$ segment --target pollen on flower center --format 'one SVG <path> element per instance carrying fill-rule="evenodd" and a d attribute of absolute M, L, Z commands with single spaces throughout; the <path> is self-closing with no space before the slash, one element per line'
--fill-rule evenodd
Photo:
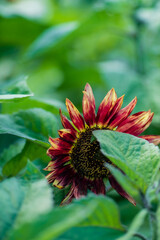
<path fill-rule="evenodd" d="M 95 140 L 91 142 L 92 135 L 92 131 L 96 129 L 92 129 L 88 128 L 83 132 L 81 132 L 75 144 L 72 149 L 71 156 L 71 162 L 74 168 L 80 176 L 85 177 L 90 179 L 94 179 L 105 178 L 109 174 L 109 170 L 104 166 L 105 161 L 110 162 L 107 158 L 104 157 L 100 151 L 100 147 L 99 143 Z"/>

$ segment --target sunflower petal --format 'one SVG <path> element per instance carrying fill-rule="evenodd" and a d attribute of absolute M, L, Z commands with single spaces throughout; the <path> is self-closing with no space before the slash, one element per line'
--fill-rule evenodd
<path fill-rule="evenodd" d="M 113 108 L 108 118 L 106 119 L 105 120 L 104 127 L 105 127 L 110 123 L 108 122 L 112 121 L 112 119 L 114 116 L 120 109 L 123 103 L 123 101 L 124 95 L 119 98 L 117 100 L 114 107 Z"/>
<path fill-rule="evenodd" d="M 77 132 L 76 131 L 75 129 L 67 118 L 67 116 L 66 118 L 63 114 L 62 116 L 62 112 L 60 108 L 59 112 L 60 110 L 60 115 L 62 124 L 65 129 L 69 129 L 73 131 L 73 132 Z"/>
<path fill-rule="evenodd" d="M 66 149 L 70 149 L 72 146 L 72 144 L 63 140 L 59 138 L 54 138 L 54 139 L 50 137 L 49 136 L 49 141 L 52 147 L 56 150 Z"/>
<path fill-rule="evenodd" d="M 74 192 L 73 194 L 74 190 L 72 186 L 70 190 L 68 193 L 65 197 L 63 201 L 62 201 L 60 205 L 62 206 L 70 203 L 74 197 Z"/>
<path fill-rule="evenodd" d="M 154 135 L 147 135 L 143 136 L 138 136 L 139 138 L 147 140 L 147 141 L 156 145 L 159 145 L 160 143 L 160 136 L 156 135 L 158 136 Z"/>
<path fill-rule="evenodd" d="M 126 107 L 118 111 L 112 119 L 109 124 L 109 128 L 112 129 L 116 127 L 130 115 L 134 108 L 137 102 L 137 97 L 135 97 Z"/>
<path fill-rule="evenodd" d="M 62 129 L 58 131 L 60 138 L 62 138 L 62 139 L 70 142 L 74 142 L 74 140 L 75 140 L 77 136 L 76 136 L 75 132 L 70 129 Z"/>
<path fill-rule="evenodd" d="M 83 118 L 76 107 L 74 105 L 69 99 L 66 99 L 66 106 L 69 113 L 71 119 L 73 123 L 77 128 L 78 129 L 81 131 L 85 128 L 85 126 Z"/>
<path fill-rule="evenodd" d="M 96 194 L 104 194 L 105 196 L 106 192 L 105 185 L 103 181 L 103 179 L 94 179 L 96 180 L 92 181 L 93 182 L 89 184 L 93 187 L 91 187 L 91 191 L 95 193 Z"/>
<path fill-rule="evenodd" d="M 64 155 L 68 155 L 70 153 L 70 149 L 62 149 L 64 148 L 60 149 L 57 150 L 52 147 L 50 147 L 47 151 L 47 155 L 53 159 L 58 156 Z"/>
<path fill-rule="evenodd" d="M 87 92 L 87 96 L 88 95 L 91 102 L 93 106 L 93 107 L 95 111 L 95 100 L 92 89 L 89 83 L 87 83 L 85 87 L 85 91 Z"/>
<path fill-rule="evenodd" d="M 109 181 L 111 185 L 121 196 L 125 198 L 135 206 L 136 206 L 136 203 L 134 199 L 126 192 L 125 191 L 120 185 L 115 178 L 111 175 L 109 177 Z"/>
<path fill-rule="evenodd" d="M 134 114 L 130 116 L 124 121 L 120 124 L 116 130 L 116 131 L 121 132 L 132 134 L 132 135 L 137 136 L 142 133 L 142 132 L 148 128 L 152 120 L 154 114 L 149 111 L 145 112 L 141 112 Z"/>
<path fill-rule="evenodd" d="M 83 104 L 83 112 L 84 118 L 88 126 L 92 127 L 96 125 L 95 114 L 95 110 L 88 94 L 86 94 L 88 93 L 84 91 L 82 106 Z"/>
<path fill-rule="evenodd" d="M 103 100 L 102 101 L 98 109 L 96 120 L 98 126 L 102 127 L 104 124 L 106 119 L 109 117 L 110 113 L 114 106 L 117 100 L 117 96 L 115 90 L 112 88 L 107 94 Z"/>

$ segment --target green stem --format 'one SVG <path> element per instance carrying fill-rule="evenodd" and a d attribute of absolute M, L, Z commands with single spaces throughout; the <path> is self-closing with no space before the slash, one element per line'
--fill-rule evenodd
<path fill-rule="evenodd" d="M 134 236 L 139 238 L 143 240 L 147 240 L 144 236 L 138 233 L 135 233 Z"/>
<path fill-rule="evenodd" d="M 152 234 L 152 240 L 156 240 L 157 238 L 156 222 L 156 217 L 154 212 L 152 211 L 151 210 L 150 206 L 146 198 L 145 199 L 145 195 L 141 192 L 140 191 L 141 198 L 145 208 L 148 210 L 149 217 L 150 223 Z"/>
<path fill-rule="evenodd" d="M 136 68 L 138 73 L 142 75 L 144 75 L 146 71 L 145 66 L 145 53 L 142 40 L 142 30 L 143 24 L 134 14 L 133 18 L 135 23 L 136 31 L 134 35 L 135 46 L 136 54 Z"/>

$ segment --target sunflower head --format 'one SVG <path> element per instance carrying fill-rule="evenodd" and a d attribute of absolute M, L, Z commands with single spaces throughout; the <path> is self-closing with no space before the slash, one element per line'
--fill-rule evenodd
<path fill-rule="evenodd" d="M 149 127 L 153 117 L 153 113 L 149 110 L 136 113 L 137 114 L 130 115 L 136 105 L 137 99 L 136 97 L 125 107 L 121 109 L 123 101 L 124 95 L 118 98 L 114 89 L 111 89 L 104 98 L 101 103 L 96 114 L 95 109 L 95 100 L 91 86 L 87 83 L 83 92 L 83 99 L 82 103 L 83 111 L 83 118 L 78 110 L 70 100 L 66 98 L 66 106 L 70 116 L 71 121 L 60 112 L 61 121 L 64 128 L 58 131 L 59 135 L 59 138 L 48 138 L 51 146 L 46 153 L 52 158 L 45 170 L 50 172 L 46 177 L 49 183 L 51 183 L 60 189 L 70 185 L 70 190 L 62 203 L 69 203 L 74 198 L 78 198 L 84 195 L 86 196 L 88 189 L 96 194 L 104 194 L 106 193 L 104 181 L 108 178 L 112 187 L 121 195 L 135 205 L 134 199 L 127 193 L 124 190 L 112 175 L 105 165 L 104 163 L 112 164 L 112 162 L 103 155 L 100 150 L 100 146 L 97 140 L 93 136 L 92 131 L 102 129 L 123 132 L 145 139 L 155 144 L 160 144 L 160 136 L 155 136 L 151 135 L 145 136 L 139 136 L 145 129 Z"/>

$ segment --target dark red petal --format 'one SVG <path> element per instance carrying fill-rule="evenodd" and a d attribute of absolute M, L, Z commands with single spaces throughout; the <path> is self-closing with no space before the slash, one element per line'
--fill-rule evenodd
<path fill-rule="evenodd" d="M 160 136 L 156 135 L 147 135 L 143 136 L 138 136 L 139 138 L 147 140 L 147 141 L 156 145 L 159 145 L 160 143 Z"/>
<path fill-rule="evenodd" d="M 110 121 L 111 123 L 112 119 L 119 110 L 120 110 L 123 103 L 123 101 L 124 95 L 119 98 L 117 100 L 114 107 L 113 108 L 108 118 L 106 119 L 105 120 L 104 127 L 106 127 L 109 123 Z"/>
<path fill-rule="evenodd" d="M 137 98 L 135 97 L 126 107 L 118 111 L 116 115 L 115 113 L 115 116 L 114 116 L 109 124 L 109 128 L 112 129 L 116 127 L 130 115 L 134 108 L 137 102 Z"/>
<path fill-rule="evenodd" d="M 114 89 L 112 88 L 107 94 L 105 97 L 102 101 L 98 109 L 96 120 L 98 126 L 103 127 L 104 124 L 107 118 L 109 118 L 111 112 L 117 100 L 117 96 Z"/>
<path fill-rule="evenodd" d="M 49 137 L 49 141 L 52 147 L 56 150 L 58 150 L 71 149 L 72 145 L 72 144 L 63 140 L 59 138 L 53 138 Z"/>
<path fill-rule="evenodd" d="M 82 106 L 83 104 L 83 115 L 85 120 L 87 124 L 87 125 L 91 127 L 96 126 L 95 114 L 95 110 L 87 92 L 84 91 Z"/>
<path fill-rule="evenodd" d="M 70 129 L 62 129 L 58 131 L 60 138 L 62 138 L 62 139 L 70 142 L 74 142 L 77 136 L 76 135 L 75 131 L 73 131 Z"/>
<path fill-rule="evenodd" d="M 53 159 L 54 158 L 58 156 L 65 155 L 69 154 L 70 153 L 70 149 L 63 149 L 63 148 L 60 150 L 56 150 L 52 147 L 50 147 L 47 151 L 47 155 Z"/>
<path fill-rule="evenodd" d="M 67 116 L 66 118 L 63 114 L 62 116 L 62 112 L 60 108 L 59 112 L 60 110 L 60 115 L 62 124 L 65 129 L 69 129 L 73 131 L 73 132 L 77 132 L 76 131 L 75 129 L 67 118 Z"/>
<path fill-rule="evenodd" d="M 90 185 L 93 187 L 91 187 L 91 191 L 95 193 L 96 194 L 104 194 L 105 196 L 106 192 L 105 185 L 103 181 L 103 179 L 96 179 L 95 181 L 94 179 Z"/>
<path fill-rule="evenodd" d="M 67 155 L 62 155 L 58 156 L 56 160 L 52 161 L 49 162 L 46 168 L 42 169 L 48 171 L 52 171 L 59 167 L 61 167 L 65 164 L 70 161 L 70 157 L 69 155 L 65 156 Z"/>
<path fill-rule="evenodd" d="M 83 118 L 76 107 L 74 105 L 69 99 L 66 99 L 66 106 L 69 113 L 71 119 L 73 123 L 77 128 L 78 129 L 81 131 L 85 128 L 85 126 Z"/>
<path fill-rule="evenodd" d="M 144 130 L 148 128 L 152 120 L 154 114 L 149 111 L 145 112 L 141 112 L 134 114 L 130 116 L 124 121 L 120 124 L 116 130 L 116 131 L 121 132 L 128 133 L 137 136 L 143 132 Z"/>
<path fill-rule="evenodd" d="M 85 87 L 85 91 L 87 92 L 87 96 L 88 95 L 91 102 L 93 106 L 93 107 L 95 111 L 95 100 L 91 86 L 87 83 Z"/>
<path fill-rule="evenodd" d="M 134 205 L 136 206 L 136 203 L 134 199 L 126 192 L 125 191 L 120 185 L 115 178 L 111 175 L 107 178 L 109 178 L 109 181 L 111 185 L 121 196 L 125 198 Z"/>

